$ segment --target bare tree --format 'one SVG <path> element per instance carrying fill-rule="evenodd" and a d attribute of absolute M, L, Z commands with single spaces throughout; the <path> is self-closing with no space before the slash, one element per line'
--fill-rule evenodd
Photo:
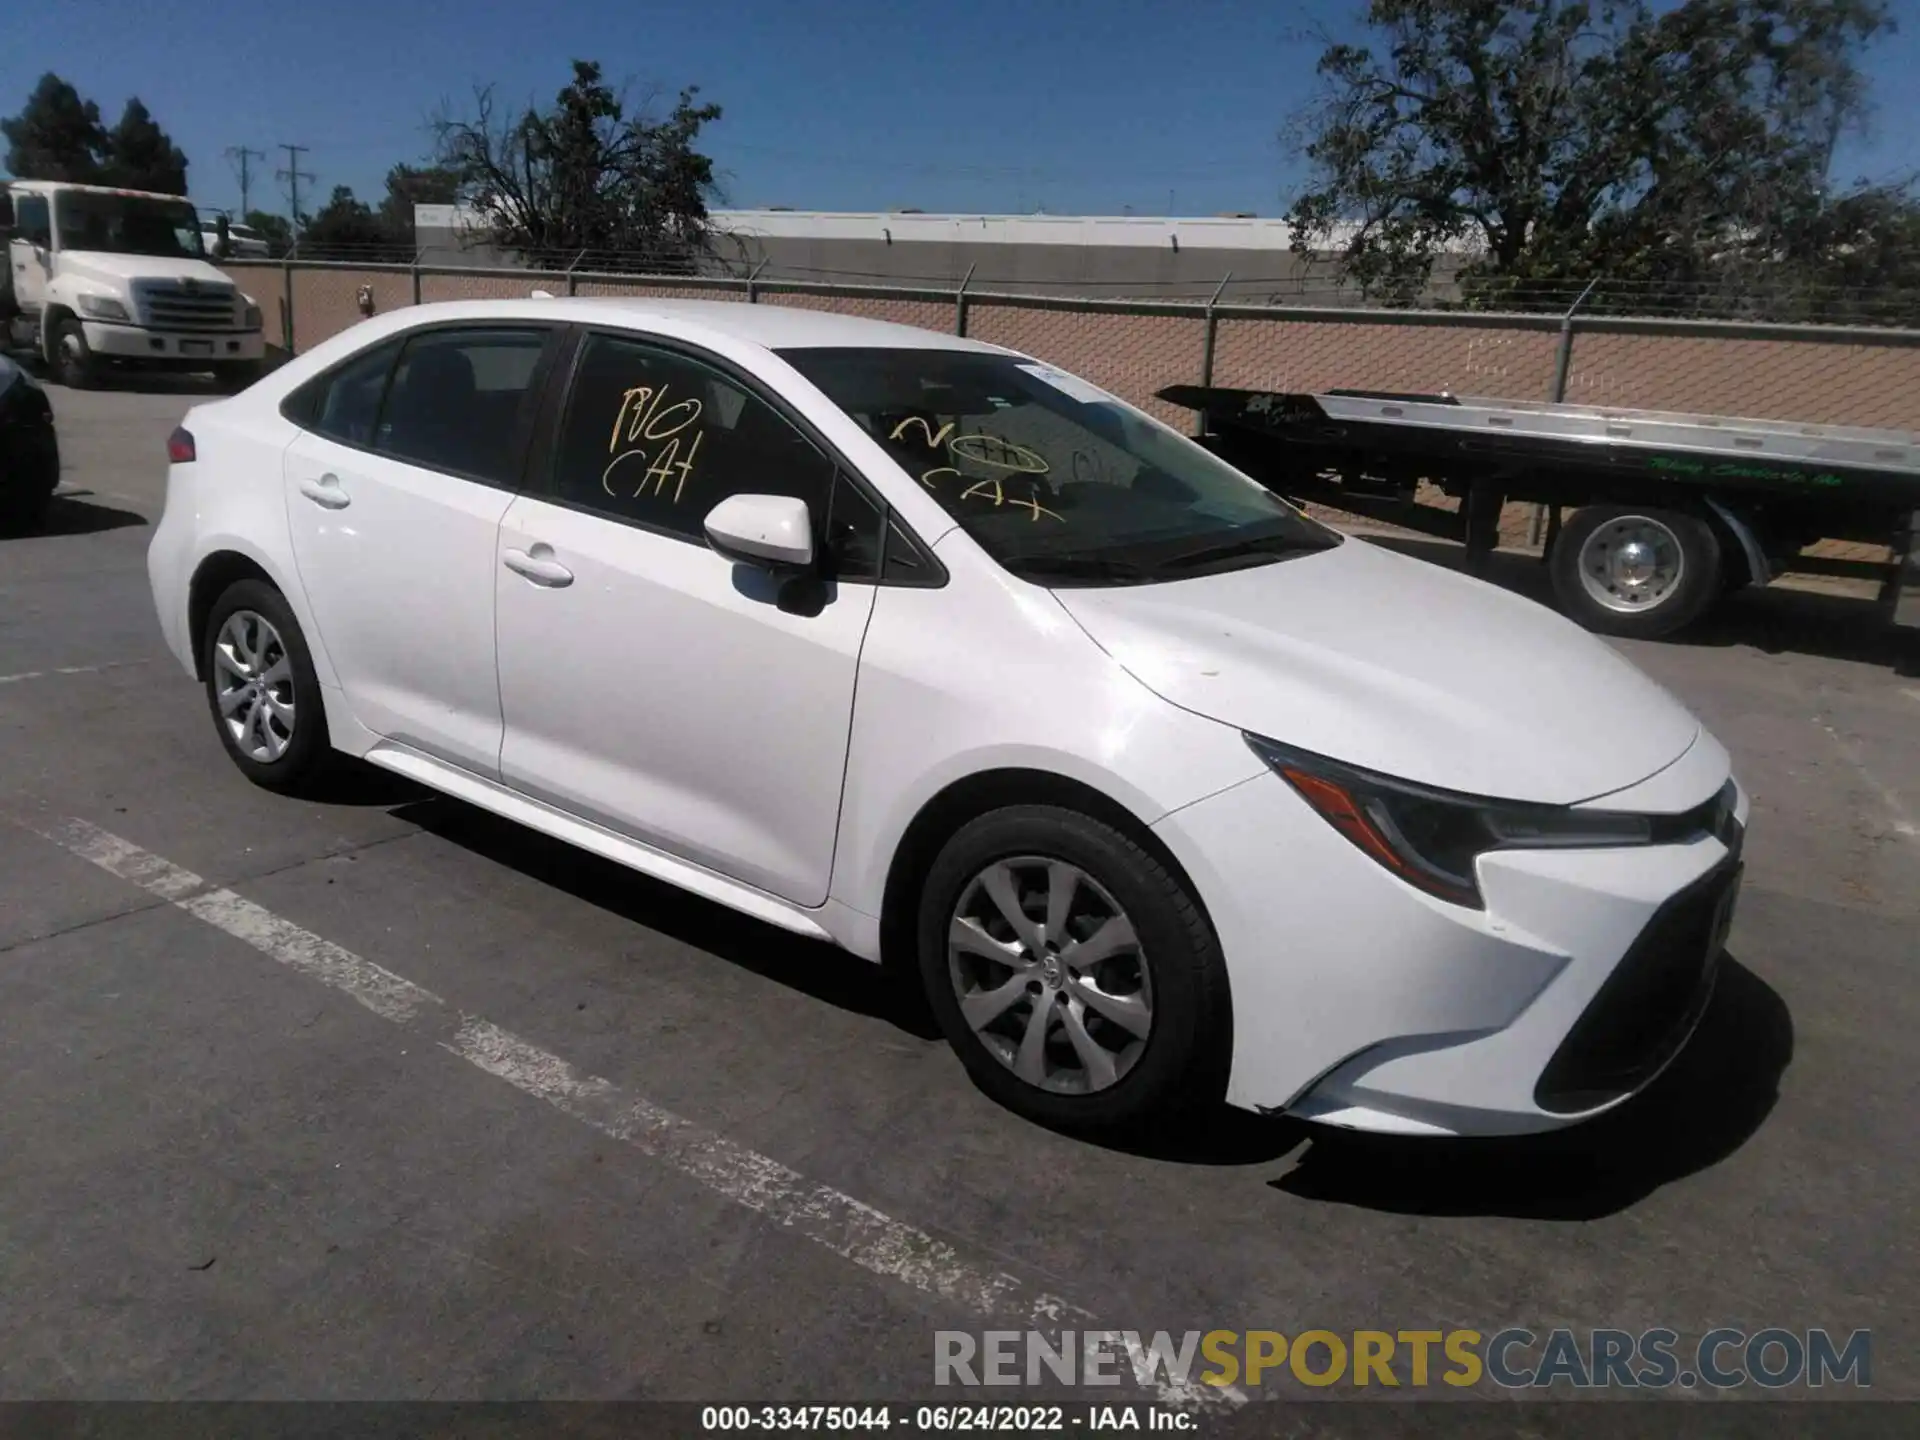
<path fill-rule="evenodd" d="M 502 111 L 490 86 L 476 91 L 472 115 L 459 118 L 445 110 L 433 121 L 437 163 L 458 175 L 463 198 L 484 217 L 494 243 L 542 265 L 565 265 L 584 252 L 631 257 L 654 269 L 683 273 L 712 251 L 714 236 L 706 201 L 716 192 L 712 160 L 695 149 L 702 127 L 721 116 L 718 104 L 696 104 L 697 86 L 681 90 L 671 111 L 658 121 L 634 112 L 603 81 L 599 63 L 575 60 L 572 79 L 549 110 Z"/>

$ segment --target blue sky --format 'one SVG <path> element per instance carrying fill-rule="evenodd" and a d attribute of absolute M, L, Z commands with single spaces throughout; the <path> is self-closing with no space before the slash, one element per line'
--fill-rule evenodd
<path fill-rule="evenodd" d="M 302 143 L 322 193 L 339 183 L 377 199 L 389 164 L 424 158 L 427 118 L 443 98 L 460 107 L 478 84 L 493 83 L 504 101 L 550 100 L 575 57 L 597 59 L 636 95 L 696 84 L 726 112 L 706 137 L 733 206 L 1122 213 L 1280 212 L 1299 170 L 1276 133 L 1312 86 L 1319 28 L 1346 29 L 1359 3 L 1269 0 L 894 0 L 541 0 L 334 0 L 298 6 L 267 0 L 16 0 L 1 31 L 0 114 L 14 114 L 43 70 L 60 72 L 113 119 L 129 94 L 138 94 L 189 155 L 192 196 L 203 205 L 237 206 L 238 184 L 222 151 L 243 144 L 271 155 L 254 185 L 254 206 L 285 211 L 280 142 Z M 1872 59 L 1879 110 L 1875 135 L 1850 144 L 1841 168 L 1847 177 L 1920 167 L 1920 0 L 1895 0 L 1908 22 Z"/>

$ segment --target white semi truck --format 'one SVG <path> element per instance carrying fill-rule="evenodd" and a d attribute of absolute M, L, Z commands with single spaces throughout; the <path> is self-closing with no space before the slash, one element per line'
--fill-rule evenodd
<path fill-rule="evenodd" d="M 41 359 L 58 381 L 77 388 L 93 385 L 107 366 L 212 373 L 230 388 L 240 388 L 258 375 L 264 355 L 261 308 L 212 263 L 204 245 L 200 217 L 190 202 L 177 196 L 47 181 L 0 181 L 0 238 L 6 242 L 6 267 L 0 275 L 0 344 Z"/>

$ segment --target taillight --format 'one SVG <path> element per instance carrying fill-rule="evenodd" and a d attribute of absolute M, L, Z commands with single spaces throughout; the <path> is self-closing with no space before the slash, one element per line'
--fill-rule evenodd
<path fill-rule="evenodd" d="M 197 458 L 194 437 L 185 427 L 177 427 L 168 438 L 167 447 L 168 458 L 171 464 L 193 463 Z"/>

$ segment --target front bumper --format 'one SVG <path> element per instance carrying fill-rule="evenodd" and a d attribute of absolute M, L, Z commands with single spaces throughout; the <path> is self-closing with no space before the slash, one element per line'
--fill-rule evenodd
<path fill-rule="evenodd" d="M 1705 1008 L 1738 874 L 1738 856 L 1717 838 L 1638 848 L 1494 852 L 1479 861 L 1485 912 L 1447 904 L 1403 884 L 1338 835 L 1277 777 L 1265 775 L 1175 813 L 1157 827 L 1199 882 L 1226 955 L 1234 1016 L 1234 1054 L 1227 1097 L 1234 1104 L 1353 1129 L 1431 1135 L 1515 1134 L 1556 1128 L 1610 1109 L 1650 1082 L 1681 1048 Z M 1703 802 L 1726 781 L 1725 768 L 1692 765 L 1703 791 L 1672 808 Z M 1741 793 L 1735 817 L 1744 830 L 1749 800 Z"/>
<path fill-rule="evenodd" d="M 184 332 L 148 329 L 128 324 L 83 321 L 82 328 L 91 351 L 96 355 L 117 360 L 137 360 L 177 367 L 257 361 L 264 357 L 263 331 L 236 331 Z"/>

